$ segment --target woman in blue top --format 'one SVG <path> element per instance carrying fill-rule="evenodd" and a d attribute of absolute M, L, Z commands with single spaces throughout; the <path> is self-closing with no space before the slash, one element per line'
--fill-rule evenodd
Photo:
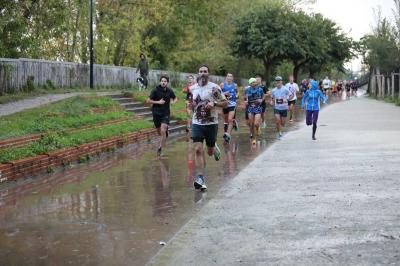
<path fill-rule="evenodd" d="M 224 119 L 224 133 L 223 137 L 226 142 L 229 143 L 231 139 L 232 130 L 235 126 L 235 115 L 237 102 L 237 98 L 239 97 L 238 93 L 237 84 L 233 82 L 233 74 L 229 73 L 228 72 L 225 82 L 220 84 L 222 91 L 225 95 L 225 96 L 228 100 L 228 107 L 223 109 Z"/>
<path fill-rule="evenodd" d="M 325 104 L 327 100 L 327 98 L 318 87 L 318 82 L 313 80 L 309 82 L 309 87 L 310 89 L 306 91 L 302 99 L 301 103 L 302 109 L 306 109 L 306 123 L 308 126 L 313 125 L 312 134 L 312 139 L 316 141 L 315 135 L 317 128 L 317 124 L 320 107 L 320 103 L 321 99 Z"/>
<path fill-rule="evenodd" d="M 250 136 L 253 145 L 256 144 L 256 139 L 254 138 L 255 132 L 259 133 L 259 129 L 261 122 L 261 116 L 263 109 L 261 104 L 265 100 L 264 97 L 265 97 L 264 92 L 262 88 L 258 86 L 257 80 L 254 78 L 249 78 L 249 85 L 245 90 L 245 100 L 247 104 L 246 110 L 249 116 Z"/>

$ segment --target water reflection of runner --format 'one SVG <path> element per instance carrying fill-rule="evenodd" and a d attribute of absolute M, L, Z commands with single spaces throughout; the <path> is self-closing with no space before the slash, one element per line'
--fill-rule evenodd
<path fill-rule="evenodd" d="M 171 194 L 170 181 L 169 167 L 168 160 L 161 159 L 159 162 L 160 167 L 159 170 L 161 171 L 156 171 L 154 177 L 155 186 L 154 195 L 154 204 L 153 211 L 155 216 L 164 217 L 170 215 L 175 207 L 172 198 Z"/>
<path fill-rule="evenodd" d="M 186 183 L 191 186 L 193 184 L 195 172 L 195 161 L 193 157 L 193 149 L 192 144 L 193 143 L 189 142 L 187 144 L 187 170 Z"/>
<path fill-rule="evenodd" d="M 224 178 L 226 178 L 226 182 L 228 180 L 236 174 L 237 167 L 236 162 L 236 153 L 238 148 L 237 144 L 238 145 L 236 141 L 233 141 L 227 145 L 224 145 L 224 151 L 225 153 L 223 166 L 224 174 Z"/>
<path fill-rule="evenodd" d="M 209 67 L 206 65 L 201 65 L 198 70 L 199 74 L 198 84 L 191 86 L 190 89 L 193 95 L 193 104 L 194 110 L 192 122 L 192 137 L 195 147 L 195 156 L 197 175 L 194 184 L 195 189 L 207 190 L 203 168 L 205 164 L 203 142 L 205 141 L 207 148 L 207 152 L 209 156 L 214 155 L 215 160 L 219 161 L 221 153 L 216 143 L 218 128 L 218 113 L 216 107 L 226 108 L 228 106 L 228 102 L 221 89 L 218 85 L 208 80 L 209 72 Z"/>
<path fill-rule="evenodd" d="M 318 83 L 315 81 L 310 81 L 310 88 L 305 94 L 302 99 L 302 109 L 306 109 L 306 123 L 309 127 L 311 125 L 313 126 L 312 131 L 312 139 L 316 141 L 315 133 L 316 135 L 318 117 L 320 108 L 320 103 L 321 99 L 325 104 L 327 100 L 327 98 L 318 88 Z"/>

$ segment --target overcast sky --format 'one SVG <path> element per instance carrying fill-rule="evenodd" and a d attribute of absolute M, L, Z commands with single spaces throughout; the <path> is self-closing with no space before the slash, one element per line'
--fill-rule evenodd
<path fill-rule="evenodd" d="M 375 25 L 375 18 L 373 10 L 380 6 L 382 11 L 382 16 L 391 20 L 393 19 L 392 10 L 394 7 L 394 0 L 317 0 L 317 2 L 306 9 L 313 11 L 316 13 L 320 13 L 336 22 L 343 30 L 346 33 L 354 39 L 358 40 L 363 36 L 371 32 L 371 25 Z M 355 60 L 349 66 L 349 68 L 352 64 L 352 70 L 358 70 L 360 67 L 360 60 Z"/>

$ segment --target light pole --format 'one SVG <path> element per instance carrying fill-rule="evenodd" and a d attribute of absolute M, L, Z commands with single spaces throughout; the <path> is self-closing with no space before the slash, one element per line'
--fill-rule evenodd
<path fill-rule="evenodd" d="M 90 71 L 89 75 L 90 83 L 90 88 L 92 89 L 94 88 L 93 71 L 94 58 L 93 51 L 93 0 L 89 0 L 89 8 L 90 26 L 90 35 L 89 33 L 90 43 L 89 47 L 90 51 Z"/>

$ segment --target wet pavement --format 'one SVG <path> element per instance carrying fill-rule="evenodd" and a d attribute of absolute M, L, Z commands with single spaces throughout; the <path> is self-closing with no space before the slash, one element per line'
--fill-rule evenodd
<path fill-rule="evenodd" d="M 66 170 L 0 187 L 0 265 L 143 265 L 161 248 L 160 241 L 168 241 L 206 202 L 215 197 L 219 189 L 230 181 L 234 176 L 274 142 L 276 137 L 271 107 L 267 112 L 267 127 L 263 132 L 256 146 L 250 145 L 248 129 L 244 124 L 243 112 L 238 113 L 241 130 L 233 133 L 233 140 L 229 146 L 222 144 L 222 126 L 219 132 L 219 143 L 222 153 L 221 162 L 215 162 L 211 157 L 207 159 L 207 173 L 209 190 L 205 193 L 195 191 L 192 187 L 194 172 L 194 156 L 191 142 L 182 137 L 168 143 L 164 158 L 160 160 L 155 157 L 155 143 L 149 143 L 129 146 L 113 154 L 108 154 L 85 164 L 76 165 Z M 304 114 L 296 109 L 296 122 L 285 129 L 292 130 L 299 128 L 299 121 L 303 121 Z"/>
<path fill-rule="evenodd" d="M 151 261 L 149 265 L 283 265 L 291 266 L 328 265 L 400 265 L 400 144 L 399 140 L 400 124 L 400 109 L 394 105 L 362 97 L 364 98 L 343 102 L 324 108 L 320 115 L 320 127 L 317 132 L 317 141 L 311 140 L 311 129 L 305 125 L 285 135 L 283 140 L 273 144 L 235 177 L 187 223 L 179 231 Z"/>

